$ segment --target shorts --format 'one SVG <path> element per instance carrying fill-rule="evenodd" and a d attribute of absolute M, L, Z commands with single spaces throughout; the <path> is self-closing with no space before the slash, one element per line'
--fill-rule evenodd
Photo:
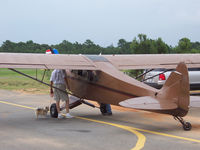
<path fill-rule="evenodd" d="M 66 85 L 62 84 L 55 84 L 54 86 L 57 88 L 61 89 L 62 90 L 64 91 L 61 91 L 57 89 L 54 89 L 54 100 L 57 101 L 61 101 L 59 100 L 65 101 L 69 100 L 68 95 L 69 94 L 62 92 L 65 91 L 66 91 Z"/>

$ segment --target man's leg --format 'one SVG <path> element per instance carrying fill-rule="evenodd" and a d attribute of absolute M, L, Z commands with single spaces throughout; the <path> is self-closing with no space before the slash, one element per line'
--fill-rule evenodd
<path fill-rule="evenodd" d="M 110 104 L 106 104 L 106 108 L 108 113 L 112 113 Z"/>
<path fill-rule="evenodd" d="M 69 100 L 67 100 L 65 101 L 66 105 L 66 113 L 69 113 Z"/>
<path fill-rule="evenodd" d="M 56 101 L 56 106 L 58 114 L 60 114 L 60 101 L 58 101 L 60 100 Z"/>
<path fill-rule="evenodd" d="M 69 112 L 69 97 L 68 100 L 65 101 L 66 105 L 66 118 L 72 118 L 74 117 L 70 115 Z"/>
<path fill-rule="evenodd" d="M 106 104 L 107 115 L 112 115 L 111 105 L 110 104 Z"/>

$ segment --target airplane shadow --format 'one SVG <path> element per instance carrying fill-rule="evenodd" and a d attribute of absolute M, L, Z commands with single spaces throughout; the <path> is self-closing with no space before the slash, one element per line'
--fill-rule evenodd
<path fill-rule="evenodd" d="M 145 121 L 146 122 L 141 122 L 141 118 L 138 119 L 137 117 L 132 118 L 128 120 L 122 119 L 124 116 L 123 114 L 117 113 L 119 114 L 114 114 L 111 116 L 103 116 L 100 114 L 86 114 L 76 113 L 76 116 L 73 118 L 69 119 L 65 118 L 63 119 L 53 118 L 49 115 L 43 117 L 35 118 L 36 121 L 44 122 L 48 121 L 50 123 L 63 123 L 72 122 L 70 123 L 76 122 L 77 118 L 75 117 L 81 117 L 90 119 L 102 121 L 112 123 L 118 124 L 131 127 L 138 129 L 153 131 L 157 132 L 172 133 L 172 135 L 174 131 L 184 131 L 181 124 L 172 119 L 171 121 L 167 123 L 164 121 L 158 121 L 152 120 L 149 122 Z M 192 130 L 190 131 L 199 131 L 200 129 L 200 124 L 196 123 L 193 124 L 191 121 L 192 126 Z M 154 123 L 150 122 L 152 121 L 154 121 Z"/>

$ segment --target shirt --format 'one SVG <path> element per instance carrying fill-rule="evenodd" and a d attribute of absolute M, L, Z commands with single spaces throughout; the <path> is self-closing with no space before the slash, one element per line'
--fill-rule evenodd
<path fill-rule="evenodd" d="M 56 69 L 52 72 L 50 80 L 51 81 L 55 84 L 66 84 L 65 80 L 66 76 L 66 72 L 64 70 L 58 69 Z"/>

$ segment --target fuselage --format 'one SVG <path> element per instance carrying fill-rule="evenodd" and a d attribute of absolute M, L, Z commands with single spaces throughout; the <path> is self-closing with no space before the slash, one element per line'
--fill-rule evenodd
<path fill-rule="evenodd" d="M 119 101 L 120 102 L 127 99 L 136 97 L 140 96 L 153 95 L 157 90 L 146 85 L 128 76 L 120 71 L 116 70 L 113 66 L 114 73 L 113 75 L 109 73 L 109 74 L 103 71 L 94 71 L 86 70 L 88 71 L 78 70 L 67 70 L 67 77 L 69 89 L 72 93 L 79 97 L 90 100 L 96 101 L 102 103 L 106 103 L 110 104 L 119 105 Z M 112 69 L 108 71 L 112 73 Z"/>
<path fill-rule="evenodd" d="M 97 69 L 98 70 L 66 70 L 67 74 L 68 86 L 69 90 L 76 96 L 80 98 L 96 101 L 100 103 L 104 103 L 108 104 L 119 105 L 120 102 L 131 98 L 142 97 L 150 97 L 154 98 L 157 102 L 156 103 L 161 104 L 161 101 L 169 101 L 174 100 L 169 98 L 169 100 L 165 98 L 165 90 L 164 92 L 149 86 L 127 75 L 120 71 L 112 64 L 104 58 L 100 56 L 87 56 L 88 59 L 93 62 Z M 183 116 L 187 114 L 188 110 L 178 106 L 176 109 L 172 108 L 173 109 L 160 109 L 156 107 L 151 107 L 143 109 L 145 107 L 137 108 L 139 109 L 157 112 L 162 113 L 170 114 L 176 116 Z M 148 98 L 147 101 L 148 103 Z"/>

